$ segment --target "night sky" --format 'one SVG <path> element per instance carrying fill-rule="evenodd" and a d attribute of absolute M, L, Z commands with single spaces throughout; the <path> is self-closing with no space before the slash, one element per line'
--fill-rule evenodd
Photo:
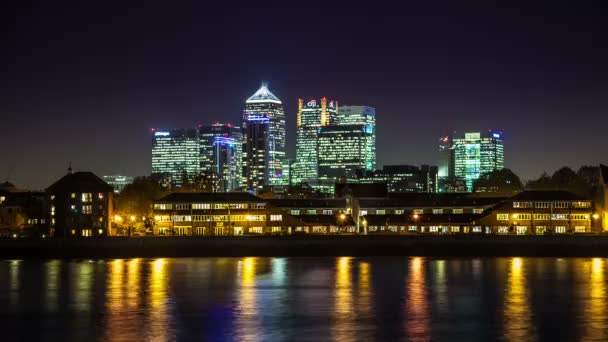
<path fill-rule="evenodd" d="M 608 163 L 607 143 L 608 113 L 608 13 L 600 7 L 535 4 L 485 1 L 483 5 L 457 1 L 418 1 L 389 7 L 379 0 L 362 5 L 307 1 L 285 1 L 276 6 L 271 2 L 195 2 L 77 1 L 16 1 L 1 10 L 0 91 L 0 181 L 8 179 L 23 188 L 45 188 L 65 173 L 70 161 L 75 170 L 89 170 L 99 174 L 149 175 L 150 171 L 151 127 L 188 127 L 218 121 L 239 123 L 244 100 L 257 90 L 263 80 L 283 102 L 287 113 L 289 157 L 295 157 L 295 118 L 298 97 L 335 98 L 342 104 L 361 104 L 377 107 L 378 164 L 436 164 L 437 138 L 451 131 L 498 129 L 504 132 L 506 165 L 527 180 L 565 165 Z"/>

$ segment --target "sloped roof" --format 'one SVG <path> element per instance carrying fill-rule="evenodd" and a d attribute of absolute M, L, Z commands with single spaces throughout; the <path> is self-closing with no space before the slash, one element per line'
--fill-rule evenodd
<path fill-rule="evenodd" d="M 257 103 L 268 102 L 277 103 L 281 104 L 282 103 L 280 99 L 273 94 L 273 93 L 269 91 L 266 84 L 262 84 L 262 86 L 250 97 L 246 100 L 246 103 Z"/>
<path fill-rule="evenodd" d="M 346 199 L 271 199 L 267 201 L 275 207 L 286 208 L 346 208 Z"/>
<path fill-rule="evenodd" d="M 113 187 L 108 184 L 92 172 L 74 172 L 66 175 L 47 188 L 47 192 L 51 193 L 74 192 L 113 192 Z"/>
<path fill-rule="evenodd" d="M 203 192 L 181 193 L 177 192 L 168 195 L 154 202 L 157 203 L 192 203 L 199 202 L 203 203 L 210 202 L 208 203 L 221 202 L 259 202 L 264 200 L 249 193 L 245 192 L 215 193 L 201 193 Z"/>
<path fill-rule="evenodd" d="M 542 190 L 530 190 L 528 191 L 524 191 L 512 197 L 511 196 L 511 200 L 522 200 L 539 201 L 546 200 L 550 201 L 555 200 L 580 200 L 584 198 L 567 191 L 551 190 L 544 191 Z"/>

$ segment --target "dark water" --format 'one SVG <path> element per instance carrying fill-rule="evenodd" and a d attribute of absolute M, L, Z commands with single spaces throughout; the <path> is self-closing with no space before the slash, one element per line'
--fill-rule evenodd
<path fill-rule="evenodd" d="M 608 340 L 607 259 L 506 258 L 451 259 L 412 258 L 247 258 L 149 259 L 50 261 L 0 260 L 0 341 L 27 340 L 93 341 L 98 340 L 133 341 L 196 340 L 203 341 L 364 341 L 421 340 L 445 341 L 540 340 L 549 341 Z"/>

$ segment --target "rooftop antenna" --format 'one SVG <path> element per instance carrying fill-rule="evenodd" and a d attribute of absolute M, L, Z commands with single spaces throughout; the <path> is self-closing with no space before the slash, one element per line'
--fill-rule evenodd
<path fill-rule="evenodd" d="M 69 163 L 68 172 L 68 174 L 72 174 L 73 172 L 72 166 L 70 161 Z"/>

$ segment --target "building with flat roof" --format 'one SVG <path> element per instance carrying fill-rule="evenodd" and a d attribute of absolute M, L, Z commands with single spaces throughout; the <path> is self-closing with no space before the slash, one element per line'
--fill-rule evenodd
<path fill-rule="evenodd" d="M 242 131 L 240 127 L 235 127 L 228 123 L 226 124 L 216 123 L 211 125 L 199 126 L 198 131 L 200 151 L 200 172 L 203 174 L 212 175 L 215 180 L 215 191 L 225 192 L 238 191 L 242 185 L 242 173 L 243 151 Z"/>
<path fill-rule="evenodd" d="M 183 177 L 186 176 L 190 177 L 199 173 L 200 169 L 200 155 L 199 142 L 197 130 L 193 129 L 154 129 L 152 133 L 153 137 L 152 142 L 152 174 L 156 176 L 160 176 L 171 182 L 181 184 Z"/>
<path fill-rule="evenodd" d="M 452 140 L 452 146 L 454 162 L 454 173 L 453 178 L 463 179 L 466 183 L 468 192 L 473 190 L 473 182 L 480 177 L 480 175 L 504 168 L 504 150 L 502 134 L 494 131 L 486 132 L 469 132 L 454 136 Z"/>
<path fill-rule="evenodd" d="M 126 186 L 134 182 L 134 177 L 121 175 L 104 175 L 106 176 L 102 176 L 103 180 L 108 184 L 113 187 L 115 193 L 120 193 L 125 187 Z"/>

